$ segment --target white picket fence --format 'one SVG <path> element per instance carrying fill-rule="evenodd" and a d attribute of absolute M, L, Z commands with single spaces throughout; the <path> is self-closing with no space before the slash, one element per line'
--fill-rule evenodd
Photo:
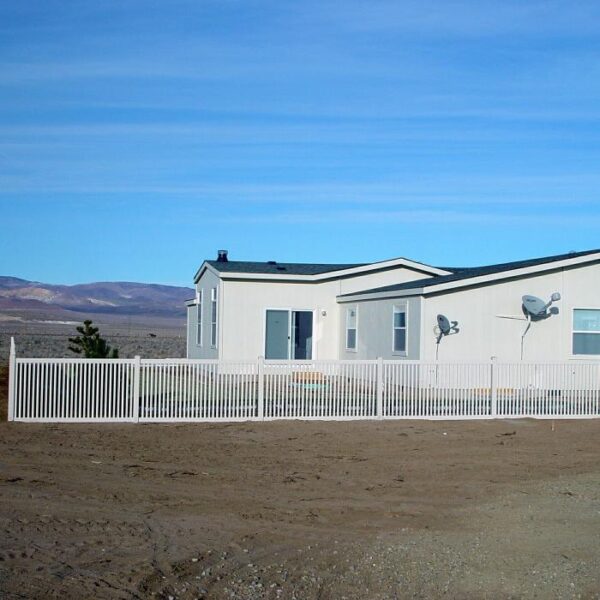
<path fill-rule="evenodd" d="M 118 422 L 228 421 L 278 419 L 476 419 L 529 417 L 538 418 L 591 418 L 600 416 L 600 362 L 538 363 L 519 362 L 511 363 L 430 363 L 404 360 L 330 361 L 270 361 L 240 362 L 175 359 L 60 359 L 16 358 L 13 346 L 11 351 L 9 385 L 9 420 L 23 421 Z"/>

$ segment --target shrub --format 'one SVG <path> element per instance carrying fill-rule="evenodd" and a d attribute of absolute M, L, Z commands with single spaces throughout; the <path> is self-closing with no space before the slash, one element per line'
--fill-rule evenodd
<path fill-rule="evenodd" d="M 104 339 L 99 334 L 99 329 L 93 326 L 91 320 L 85 320 L 82 326 L 77 327 L 78 336 L 73 338 L 69 338 L 70 345 L 69 349 L 76 354 L 82 354 L 86 358 L 118 358 L 118 349 L 110 347 Z"/>

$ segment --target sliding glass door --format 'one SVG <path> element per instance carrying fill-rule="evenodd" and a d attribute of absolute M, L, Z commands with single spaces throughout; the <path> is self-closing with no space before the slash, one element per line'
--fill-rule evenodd
<path fill-rule="evenodd" d="M 266 310 L 265 346 L 265 359 L 285 359 L 308 360 L 312 359 L 313 327 L 313 311 L 275 310 Z"/>
<path fill-rule="evenodd" d="M 289 311 L 285 310 L 267 310 L 266 317 L 266 332 L 265 359 L 289 359 Z"/>

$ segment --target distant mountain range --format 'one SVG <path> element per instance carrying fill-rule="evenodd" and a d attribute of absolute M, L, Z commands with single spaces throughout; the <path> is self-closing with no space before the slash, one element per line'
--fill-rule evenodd
<path fill-rule="evenodd" d="M 58 318 L 82 320 L 86 315 L 93 319 L 95 315 L 104 319 L 114 317 L 122 321 L 126 317 L 185 319 L 185 300 L 193 297 L 195 292 L 192 288 L 152 284 L 125 282 L 103 282 L 73 285 L 56 285 L 30 281 L 14 277 L 0 276 L 0 313 L 6 315 L 25 316 L 38 319 L 54 319 Z"/>

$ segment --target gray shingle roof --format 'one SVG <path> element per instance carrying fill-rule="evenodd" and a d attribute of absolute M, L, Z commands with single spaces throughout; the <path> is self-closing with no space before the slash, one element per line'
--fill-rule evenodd
<path fill-rule="evenodd" d="M 336 271 L 364 266 L 365 263 L 357 264 L 320 264 L 308 263 L 258 262 L 234 261 L 220 262 L 215 260 L 205 261 L 208 264 L 219 272 L 228 273 L 264 274 L 310 275 L 316 275 Z"/>
<path fill-rule="evenodd" d="M 406 290 L 424 288 L 446 283 L 465 280 L 472 278 L 530 267 L 593 254 L 600 253 L 600 249 L 570 253 L 539 258 L 478 267 L 450 268 L 442 268 L 445 270 L 453 270 L 454 272 L 448 275 L 436 276 L 407 282 L 400 284 L 391 285 L 337 296 L 341 298 L 351 296 L 357 296 L 366 294 L 401 291 Z"/>

